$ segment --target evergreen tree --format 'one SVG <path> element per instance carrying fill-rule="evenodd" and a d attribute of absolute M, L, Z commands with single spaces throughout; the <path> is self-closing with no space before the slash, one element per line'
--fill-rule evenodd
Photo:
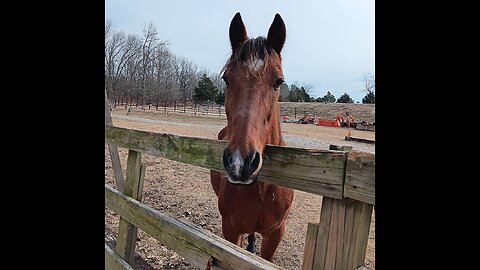
<path fill-rule="evenodd" d="M 197 102 L 206 101 L 216 101 L 218 95 L 218 91 L 212 80 L 204 73 L 199 81 L 197 86 L 195 87 L 194 92 L 193 100 Z"/>
<path fill-rule="evenodd" d="M 337 99 L 337 103 L 354 103 L 353 99 L 346 93 L 345 92 L 342 96 Z"/>
<path fill-rule="evenodd" d="M 303 86 L 302 88 L 301 86 L 300 91 L 300 95 L 301 101 L 305 102 L 309 102 L 311 100 L 310 96 Z"/>
<path fill-rule="evenodd" d="M 295 102 L 300 101 L 300 97 L 299 95 L 300 89 L 294 84 L 292 84 L 289 91 L 288 97 L 288 101 L 293 102 Z"/>
<path fill-rule="evenodd" d="M 368 75 L 364 75 L 365 92 L 367 92 L 367 95 L 362 99 L 362 103 L 374 104 L 375 102 L 375 75 L 369 74 Z"/>
<path fill-rule="evenodd" d="M 374 92 L 370 92 L 362 99 L 362 103 L 367 104 L 375 104 L 375 96 Z"/>
<path fill-rule="evenodd" d="M 225 93 L 226 92 L 223 91 L 219 92 L 215 100 L 215 102 L 218 104 L 222 104 L 222 106 L 225 102 Z"/>
<path fill-rule="evenodd" d="M 299 87 L 294 84 L 292 84 L 288 93 L 288 101 L 295 102 L 307 102 L 311 101 L 311 98 L 309 94 L 308 95 L 308 90 L 306 90 L 303 86 L 299 88 Z"/>
<path fill-rule="evenodd" d="M 332 95 L 330 91 L 327 91 L 327 94 L 322 97 L 317 98 L 315 101 L 318 102 L 331 103 L 335 103 L 336 99 L 334 95 Z"/>

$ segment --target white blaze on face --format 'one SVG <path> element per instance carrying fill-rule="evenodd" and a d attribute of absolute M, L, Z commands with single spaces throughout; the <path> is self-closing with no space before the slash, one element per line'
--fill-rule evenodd
<path fill-rule="evenodd" d="M 238 176 L 240 173 L 240 168 L 243 164 L 243 160 L 240 159 L 240 152 L 237 150 L 233 155 L 235 158 L 233 164 L 235 167 L 235 171 Z"/>
<path fill-rule="evenodd" d="M 250 62 L 248 64 L 248 68 L 252 71 L 258 71 L 262 66 L 263 68 L 264 62 L 264 61 L 260 59 L 256 58 L 254 59 Z"/>

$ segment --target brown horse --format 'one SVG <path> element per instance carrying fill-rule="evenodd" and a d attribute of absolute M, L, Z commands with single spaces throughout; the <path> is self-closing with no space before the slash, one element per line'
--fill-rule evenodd
<path fill-rule="evenodd" d="M 264 259 L 271 261 L 274 254 L 284 234 L 285 224 L 292 202 L 294 193 L 292 189 L 258 181 L 259 172 L 262 166 L 263 154 L 266 144 L 279 145 L 286 145 L 281 136 L 280 116 L 278 102 L 280 85 L 284 82 L 280 54 L 286 38 L 286 29 L 282 17 L 277 13 L 266 37 L 260 37 L 249 39 L 241 16 L 239 12 L 232 19 L 229 30 L 229 36 L 232 49 L 232 54 L 223 69 L 223 78 L 227 86 L 225 97 L 225 107 L 228 123 L 218 134 L 218 139 L 228 140 L 223 155 L 223 162 L 226 174 L 211 170 L 211 182 L 214 190 L 218 197 L 218 203 L 219 211 L 222 217 L 222 231 L 225 239 L 240 246 L 242 242 L 242 235 L 249 234 L 247 250 L 254 252 L 254 232 L 262 235 L 260 254 Z"/>

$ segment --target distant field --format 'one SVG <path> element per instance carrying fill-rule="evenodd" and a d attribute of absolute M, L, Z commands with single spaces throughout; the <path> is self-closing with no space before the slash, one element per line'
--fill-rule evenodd
<path fill-rule="evenodd" d="M 317 119 L 335 119 L 336 115 L 339 114 L 345 115 L 346 111 L 353 115 L 356 123 L 364 121 L 371 123 L 375 122 L 375 104 L 334 103 L 306 102 L 279 102 L 280 110 L 282 116 L 287 115 L 292 119 L 298 119 L 307 114 L 311 115 Z M 155 111 L 159 113 L 176 114 L 183 114 L 199 116 L 206 116 L 226 118 L 224 107 L 216 104 L 207 106 L 206 104 L 201 104 L 196 106 L 191 102 L 185 104 L 178 102 L 174 103 L 166 104 L 161 103 L 157 110 L 155 105 L 149 106 L 147 105 L 143 106 L 132 104 L 134 105 L 128 106 L 133 110 Z M 127 109 L 127 106 L 120 105 L 117 107 Z"/>
<path fill-rule="evenodd" d="M 368 123 L 375 122 L 375 104 L 365 104 L 343 103 L 333 103 L 305 102 L 279 102 L 280 107 L 282 115 L 288 114 L 290 117 L 294 117 L 295 109 L 296 107 L 297 117 L 298 118 L 302 117 L 305 113 L 310 114 L 315 114 L 315 118 L 330 119 L 335 119 L 337 114 L 341 114 L 345 115 L 346 111 L 355 116 L 355 122 L 367 121 Z"/>

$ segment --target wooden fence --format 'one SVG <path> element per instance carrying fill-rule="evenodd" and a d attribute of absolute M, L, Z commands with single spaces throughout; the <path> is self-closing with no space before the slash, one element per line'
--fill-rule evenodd
<path fill-rule="evenodd" d="M 221 158 L 226 141 L 195 138 L 135 130 L 111 126 L 105 126 L 105 142 L 110 144 L 129 149 L 125 182 L 123 193 L 105 184 L 105 205 L 121 216 L 115 252 L 105 245 L 105 261 L 107 269 L 129 269 L 124 263 L 132 264 L 137 227 L 141 229 L 184 257 L 195 266 L 204 269 L 209 265 L 214 269 L 278 269 L 275 265 L 238 247 L 215 235 L 185 222 L 176 220 L 161 213 L 142 203 L 141 198 L 145 168 L 141 163 L 141 152 L 210 169 L 222 171 L 223 167 Z M 371 217 L 375 196 L 375 156 L 368 153 L 304 149 L 267 145 L 265 152 L 266 156 L 260 176 L 260 180 L 324 196 L 320 216 L 320 224 L 308 223 L 307 234 L 304 255 L 303 269 L 355 269 L 364 263 Z"/>
<path fill-rule="evenodd" d="M 161 113 L 169 114 L 173 113 L 180 114 L 189 114 L 193 116 L 217 116 L 222 118 L 226 118 L 225 108 L 224 105 L 211 102 L 205 102 L 199 103 L 191 102 L 183 102 L 175 100 L 173 101 L 162 101 L 157 104 L 150 104 L 126 103 L 123 105 L 114 105 L 111 107 L 124 107 L 125 109 L 132 108 L 145 111 L 150 110 L 155 110 Z"/>
<path fill-rule="evenodd" d="M 303 108 L 297 107 L 292 107 L 280 106 L 280 112 L 281 116 L 287 116 L 292 119 L 295 119 L 303 117 L 304 115 L 308 115 L 314 118 L 322 116 L 314 109 L 307 106 L 301 107 Z"/>
<path fill-rule="evenodd" d="M 105 143 L 116 150 L 116 146 L 129 149 L 125 179 L 116 176 L 118 191 L 105 183 L 105 206 L 120 215 L 120 220 L 115 251 L 105 243 L 105 269 L 132 269 L 138 227 L 201 269 L 280 269 L 280 267 L 235 245 L 216 235 L 187 222 L 174 219 L 142 203 L 143 184 L 146 168 L 141 162 L 141 154 L 144 153 L 223 172 L 222 153 L 227 141 L 194 138 L 129 129 L 112 126 L 106 101 Z M 308 223 L 302 269 L 356 269 L 364 263 L 372 211 L 375 201 L 375 155 L 356 151 L 326 150 L 306 149 L 267 145 L 263 164 L 259 179 L 268 182 L 323 196 L 319 223 Z M 119 163 L 112 158 L 114 170 L 119 168 Z"/>
<path fill-rule="evenodd" d="M 156 104 L 141 104 L 133 102 L 115 105 L 111 105 L 113 108 L 118 107 L 124 107 L 126 111 L 130 108 L 136 110 L 144 110 L 142 111 L 154 110 L 166 114 L 187 114 L 193 116 L 208 116 L 226 119 L 226 114 L 224 105 L 211 102 L 199 102 L 195 103 L 191 101 L 184 102 L 175 100 L 173 101 L 161 101 Z M 333 109 L 326 113 L 325 114 L 325 109 L 320 109 L 313 107 L 310 105 L 305 105 L 298 107 L 291 107 L 285 104 L 279 103 L 280 104 L 279 108 L 281 116 L 288 116 L 290 120 L 294 120 L 299 119 L 306 115 L 307 115 L 313 118 L 332 119 L 339 113 L 344 113 L 339 109 Z M 373 128 L 361 128 L 364 130 L 368 130 L 375 131 L 374 125 Z"/>
<path fill-rule="evenodd" d="M 193 116 L 217 116 L 222 118 L 226 118 L 225 108 L 223 104 L 209 103 L 197 103 L 191 102 L 169 101 L 170 102 L 165 101 L 158 104 L 151 104 L 141 105 L 134 103 L 127 105 L 129 103 L 124 104 L 125 109 L 132 108 L 132 107 L 138 110 L 155 110 L 167 114 L 175 113 L 180 114 L 189 114 Z M 320 112 L 307 106 L 301 108 L 280 106 L 280 110 L 281 116 L 289 116 L 289 118 L 294 119 L 300 118 L 305 115 L 309 115 L 313 117 L 321 117 Z"/>
<path fill-rule="evenodd" d="M 110 102 L 114 108 L 118 107 L 133 108 L 140 110 L 155 110 L 165 114 L 174 113 L 183 113 L 195 116 L 208 115 L 215 116 L 226 117 L 225 109 L 224 105 L 210 102 L 199 103 L 176 101 L 178 100 L 170 101 L 160 101 L 155 104 L 147 104 L 137 103 L 131 100 L 130 102 L 120 103 L 114 102 Z M 318 111 L 312 108 L 306 106 L 301 108 L 280 106 L 280 112 L 282 116 L 286 115 L 293 119 L 301 118 L 305 115 L 310 115 L 314 117 L 320 116 Z"/>

